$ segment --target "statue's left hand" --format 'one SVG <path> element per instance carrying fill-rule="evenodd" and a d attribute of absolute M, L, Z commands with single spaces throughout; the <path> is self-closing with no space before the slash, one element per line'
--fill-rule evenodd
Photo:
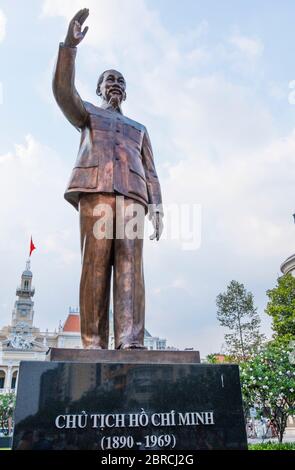
<path fill-rule="evenodd" d="M 163 214 L 158 212 L 152 213 L 149 217 L 152 222 L 154 229 L 154 231 L 153 234 L 149 237 L 151 241 L 152 240 L 156 239 L 158 241 L 160 238 L 163 231 Z"/>

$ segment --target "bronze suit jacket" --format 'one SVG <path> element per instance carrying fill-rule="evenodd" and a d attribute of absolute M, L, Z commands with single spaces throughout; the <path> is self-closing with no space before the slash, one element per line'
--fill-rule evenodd
<path fill-rule="evenodd" d="M 160 185 L 155 168 L 152 149 L 148 133 L 145 127 L 115 111 L 104 109 L 83 101 L 79 95 L 74 85 L 76 48 L 65 47 L 61 43 L 53 80 L 53 89 L 55 98 L 59 106 L 67 118 L 75 127 L 81 131 L 81 138 L 78 156 L 65 193 L 65 199 L 78 209 L 79 199 L 80 194 L 93 192 L 106 193 L 118 193 L 143 203 L 147 207 L 151 203 L 150 211 L 157 211 L 162 212 L 162 202 Z"/>

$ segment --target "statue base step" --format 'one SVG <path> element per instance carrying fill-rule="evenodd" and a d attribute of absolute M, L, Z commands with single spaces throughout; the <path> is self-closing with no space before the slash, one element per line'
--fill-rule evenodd
<path fill-rule="evenodd" d="M 199 351 L 150 350 L 117 350 L 83 349 L 74 349 L 50 348 L 45 359 L 52 362 L 76 362 L 105 363 L 152 364 L 193 364 L 200 363 L 200 356 Z"/>

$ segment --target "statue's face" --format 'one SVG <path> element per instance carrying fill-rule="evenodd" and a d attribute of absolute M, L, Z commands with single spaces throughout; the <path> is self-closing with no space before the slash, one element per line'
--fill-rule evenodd
<path fill-rule="evenodd" d="M 104 77 L 102 82 L 100 86 L 100 92 L 103 99 L 110 103 L 114 105 L 119 105 L 122 101 L 126 99 L 126 85 L 125 80 L 123 76 L 120 72 L 113 70 L 109 70 L 104 73 Z"/>

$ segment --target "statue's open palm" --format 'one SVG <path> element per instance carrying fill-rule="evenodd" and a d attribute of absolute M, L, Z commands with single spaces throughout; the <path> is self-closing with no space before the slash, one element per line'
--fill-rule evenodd
<path fill-rule="evenodd" d="M 89 9 L 81 9 L 75 15 L 70 22 L 66 38 L 63 45 L 70 47 L 76 47 L 84 38 L 88 30 L 87 25 L 82 32 L 82 26 L 89 14 Z"/>

